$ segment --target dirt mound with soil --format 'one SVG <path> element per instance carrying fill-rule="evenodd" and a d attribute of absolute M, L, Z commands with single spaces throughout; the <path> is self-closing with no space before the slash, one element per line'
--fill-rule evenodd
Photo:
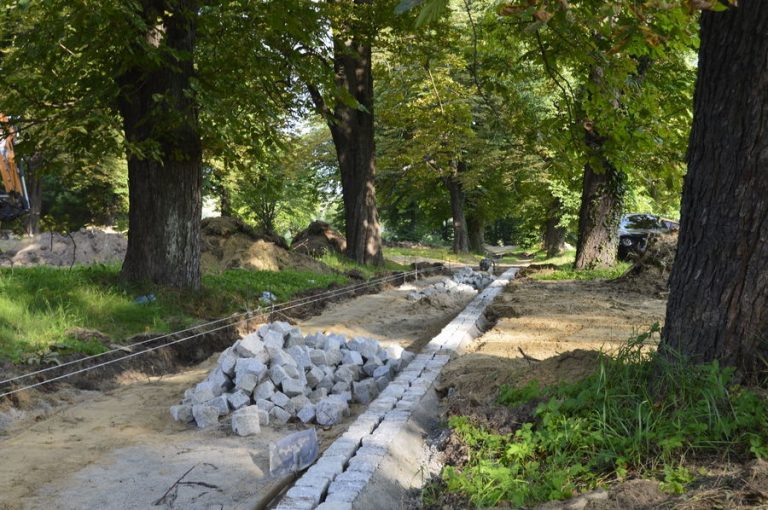
<path fill-rule="evenodd" d="M 300 253 L 314 257 L 318 257 L 330 252 L 343 253 L 346 249 L 347 243 L 345 237 L 340 233 L 331 228 L 330 224 L 320 221 L 313 221 L 307 228 L 296 235 L 291 245 L 291 250 Z"/>
<path fill-rule="evenodd" d="M 277 271 L 285 269 L 326 273 L 333 272 L 330 268 L 308 256 L 287 250 L 287 244 L 282 238 L 260 234 L 239 220 L 221 217 L 204 219 L 202 225 L 202 245 L 201 264 L 204 272 L 221 272 L 227 269 L 240 268 L 254 270 Z"/>
<path fill-rule="evenodd" d="M 629 290 L 634 290 L 643 294 L 667 296 L 669 288 L 669 277 L 675 258 L 678 240 L 678 232 L 672 232 L 652 237 L 649 241 L 646 251 L 636 259 L 634 263 L 626 273 L 617 279 L 615 283 Z"/>
<path fill-rule="evenodd" d="M 85 265 L 99 263 L 119 263 L 123 260 L 127 246 L 127 237 L 123 234 L 108 228 L 88 227 L 66 235 L 48 232 L 36 235 L 30 238 L 12 239 L 0 241 L 0 267 L 23 267 L 43 265 L 61 267 L 68 267 L 72 265 Z"/>

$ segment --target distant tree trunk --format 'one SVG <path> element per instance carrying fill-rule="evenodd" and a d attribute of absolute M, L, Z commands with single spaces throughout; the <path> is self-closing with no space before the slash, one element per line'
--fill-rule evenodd
<path fill-rule="evenodd" d="M 41 173 L 43 162 L 43 157 L 38 153 L 29 158 L 24 158 L 23 162 L 30 207 L 30 211 L 23 221 L 25 233 L 29 236 L 40 234 L 40 223 L 42 207 L 42 184 Z"/>
<path fill-rule="evenodd" d="M 554 257 L 564 249 L 566 232 L 566 228 L 559 225 L 562 217 L 562 203 L 559 198 L 553 198 L 547 213 L 544 231 L 544 247 L 548 258 Z"/>
<path fill-rule="evenodd" d="M 467 253 L 469 249 L 468 231 L 464 208 L 466 199 L 462 184 L 458 179 L 458 172 L 455 172 L 450 175 L 443 178 L 444 183 L 449 192 L 452 215 L 453 237 L 453 245 L 452 249 L 454 253 Z"/>
<path fill-rule="evenodd" d="M 485 252 L 485 221 L 478 217 L 470 213 L 467 218 L 467 222 L 469 243 L 469 247 L 472 252 L 481 254 Z"/>
<path fill-rule="evenodd" d="M 618 229 L 622 212 L 625 189 L 625 176 L 612 165 L 601 153 L 603 140 L 594 130 L 588 129 L 585 135 L 587 146 L 592 153 L 592 161 L 600 161 L 601 168 L 595 169 L 590 162 L 585 166 L 579 220 L 579 231 L 576 256 L 574 269 L 588 269 L 615 265 L 618 247 Z"/>
<path fill-rule="evenodd" d="M 685 178 L 678 249 L 670 280 L 670 293 L 661 347 L 662 352 L 678 351 L 696 362 L 718 360 L 724 365 L 737 367 L 743 377 L 750 378 L 768 372 L 768 241 L 768 98 L 768 10 L 761 0 L 742 0 L 737 7 L 718 13 L 706 11 L 702 13 L 698 76 L 695 94 L 693 127 L 688 151 L 688 171 Z"/>
<path fill-rule="evenodd" d="M 194 73 L 192 58 L 194 52 L 196 19 L 198 6 L 197 0 L 141 0 L 142 16 L 147 26 L 146 43 L 156 51 L 158 59 L 127 57 L 139 62 L 126 70 L 119 80 L 121 87 L 118 102 L 127 141 L 133 144 L 152 142 L 157 144 L 160 159 L 143 159 L 131 153 L 128 158 L 129 184 L 129 235 L 127 251 L 121 274 L 128 281 L 147 281 L 175 287 L 200 288 L 200 240 L 202 168 L 202 155 L 197 113 L 190 83 Z"/>
<path fill-rule="evenodd" d="M 326 119 L 332 134 L 340 169 L 344 207 L 347 244 L 346 255 L 360 264 L 383 265 L 384 261 L 382 247 L 380 226 L 375 193 L 374 97 L 370 39 L 359 33 L 354 21 L 351 26 L 334 27 L 333 39 L 334 49 L 333 63 L 337 87 L 344 90 L 359 103 L 360 108 L 351 106 L 342 101 L 337 101 L 332 111 L 326 105 L 318 89 L 311 84 L 307 86 L 316 108 Z M 352 0 L 357 5 L 370 4 L 373 0 Z"/>

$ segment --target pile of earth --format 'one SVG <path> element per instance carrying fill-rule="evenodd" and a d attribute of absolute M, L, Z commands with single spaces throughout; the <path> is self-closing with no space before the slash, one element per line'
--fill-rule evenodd
<path fill-rule="evenodd" d="M 75 264 L 82 265 L 101 263 L 108 264 L 122 262 L 127 246 L 127 239 L 125 235 L 109 228 L 88 227 L 66 235 L 53 232 L 47 232 L 27 238 L 19 238 L 0 241 L 0 267 L 21 267 L 43 265 L 62 267 L 68 267 Z"/>
<path fill-rule="evenodd" d="M 313 257 L 319 257 L 327 253 L 342 253 L 346 250 L 347 244 L 345 237 L 340 233 L 332 228 L 329 224 L 318 220 L 313 222 L 304 230 L 300 232 L 295 236 L 291 245 L 291 250 L 306 255 Z"/>
<path fill-rule="evenodd" d="M 255 270 L 277 271 L 285 269 L 326 273 L 332 272 L 330 268 L 305 255 L 288 251 L 286 241 L 279 237 L 259 233 L 241 221 L 232 217 L 205 218 L 202 223 L 202 245 L 201 264 L 204 272 L 221 272 L 227 269 L 240 268 Z"/>
<path fill-rule="evenodd" d="M 633 264 L 628 271 L 614 282 L 618 284 L 644 294 L 665 296 L 669 289 L 669 278 L 676 254 L 678 239 L 677 231 L 650 237 L 646 251 L 637 257 Z"/>

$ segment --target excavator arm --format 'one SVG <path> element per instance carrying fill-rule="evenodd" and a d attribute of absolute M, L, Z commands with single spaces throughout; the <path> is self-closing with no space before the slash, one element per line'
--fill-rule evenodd
<path fill-rule="evenodd" d="M 27 213 L 30 208 L 29 199 L 23 172 L 16 162 L 14 150 L 15 131 L 10 126 L 10 119 L 0 112 L 0 175 L 4 187 L 0 191 L 0 221 L 10 221 Z"/>

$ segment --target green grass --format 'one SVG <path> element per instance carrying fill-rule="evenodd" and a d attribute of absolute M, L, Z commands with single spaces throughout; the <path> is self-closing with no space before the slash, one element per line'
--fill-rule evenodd
<path fill-rule="evenodd" d="M 0 269 L 0 361 L 22 362 L 41 358 L 52 351 L 63 353 L 79 352 L 93 354 L 104 351 L 105 346 L 97 340 L 80 341 L 71 334 L 74 328 L 96 329 L 118 343 L 136 334 L 146 332 L 168 332 L 184 328 L 202 320 L 216 318 L 235 312 L 258 307 L 262 291 L 271 291 L 282 302 L 307 289 L 346 283 L 348 279 L 342 276 L 290 271 L 272 272 L 261 271 L 229 270 L 219 275 L 203 276 L 203 289 L 197 292 L 185 292 L 146 286 L 127 286 L 120 283 L 118 277 L 119 267 L 98 265 L 75 267 L 71 270 L 43 267 L 8 269 Z M 153 303 L 137 304 L 135 298 L 152 292 L 157 298 Z"/>
<path fill-rule="evenodd" d="M 342 255 L 334 253 L 328 253 L 319 258 L 319 261 L 328 266 L 338 271 L 343 272 L 351 271 L 355 270 L 359 272 L 368 279 L 372 278 L 383 272 L 398 271 L 406 271 L 410 270 L 410 266 L 399 264 L 390 260 L 385 259 L 385 263 L 383 267 L 376 267 L 360 265 Z M 388 249 L 384 255 L 389 255 Z"/>
<path fill-rule="evenodd" d="M 736 460 L 768 457 L 768 408 L 765 396 L 732 383 L 732 370 L 719 367 L 717 363 L 692 365 L 680 359 L 665 362 L 643 348 L 650 332 L 632 341 L 615 356 L 603 356 L 595 374 L 574 384 L 545 388 L 532 385 L 521 389 L 503 388 L 498 402 L 515 408 L 534 399 L 541 399 L 533 418 L 512 434 L 500 435 L 473 425 L 467 417 L 455 416 L 448 423 L 469 448 L 469 461 L 463 466 L 444 468 L 443 479 L 449 491 L 460 493 L 479 507 L 491 507 L 507 501 L 516 507 L 566 498 L 616 480 L 637 476 L 658 478 L 667 492 L 681 493 L 693 478 L 693 461 L 732 456 Z"/>
<path fill-rule="evenodd" d="M 464 264 L 470 264 L 474 265 L 478 264 L 480 260 L 484 258 L 484 255 L 470 253 L 468 254 L 459 254 L 453 253 L 448 247 L 433 247 L 413 248 L 387 247 L 385 250 L 385 257 L 399 256 L 408 257 L 417 257 Z"/>
<path fill-rule="evenodd" d="M 575 250 L 567 250 L 562 252 L 554 257 L 548 257 L 545 250 L 532 251 L 520 249 L 504 256 L 503 263 L 511 263 L 552 264 L 560 266 L 567 265 L 572 265 L 575 259 Z M 534 256 L 532 257 L 525 257 L 526 254 Z"/>
<path fill-rule="evenodd" d="M 574 270 L 570 264 L 560 265 L 558 270 L 544 270 L 530 275 L 530 278 L 536 280 L 593 280 L 600 279 L 609 280 L 617 278 L 624 274 L 631 266 L 631 263 L 625 262 L 618 262 L 614 267 L 601 269 L 596 269 Z"/>

